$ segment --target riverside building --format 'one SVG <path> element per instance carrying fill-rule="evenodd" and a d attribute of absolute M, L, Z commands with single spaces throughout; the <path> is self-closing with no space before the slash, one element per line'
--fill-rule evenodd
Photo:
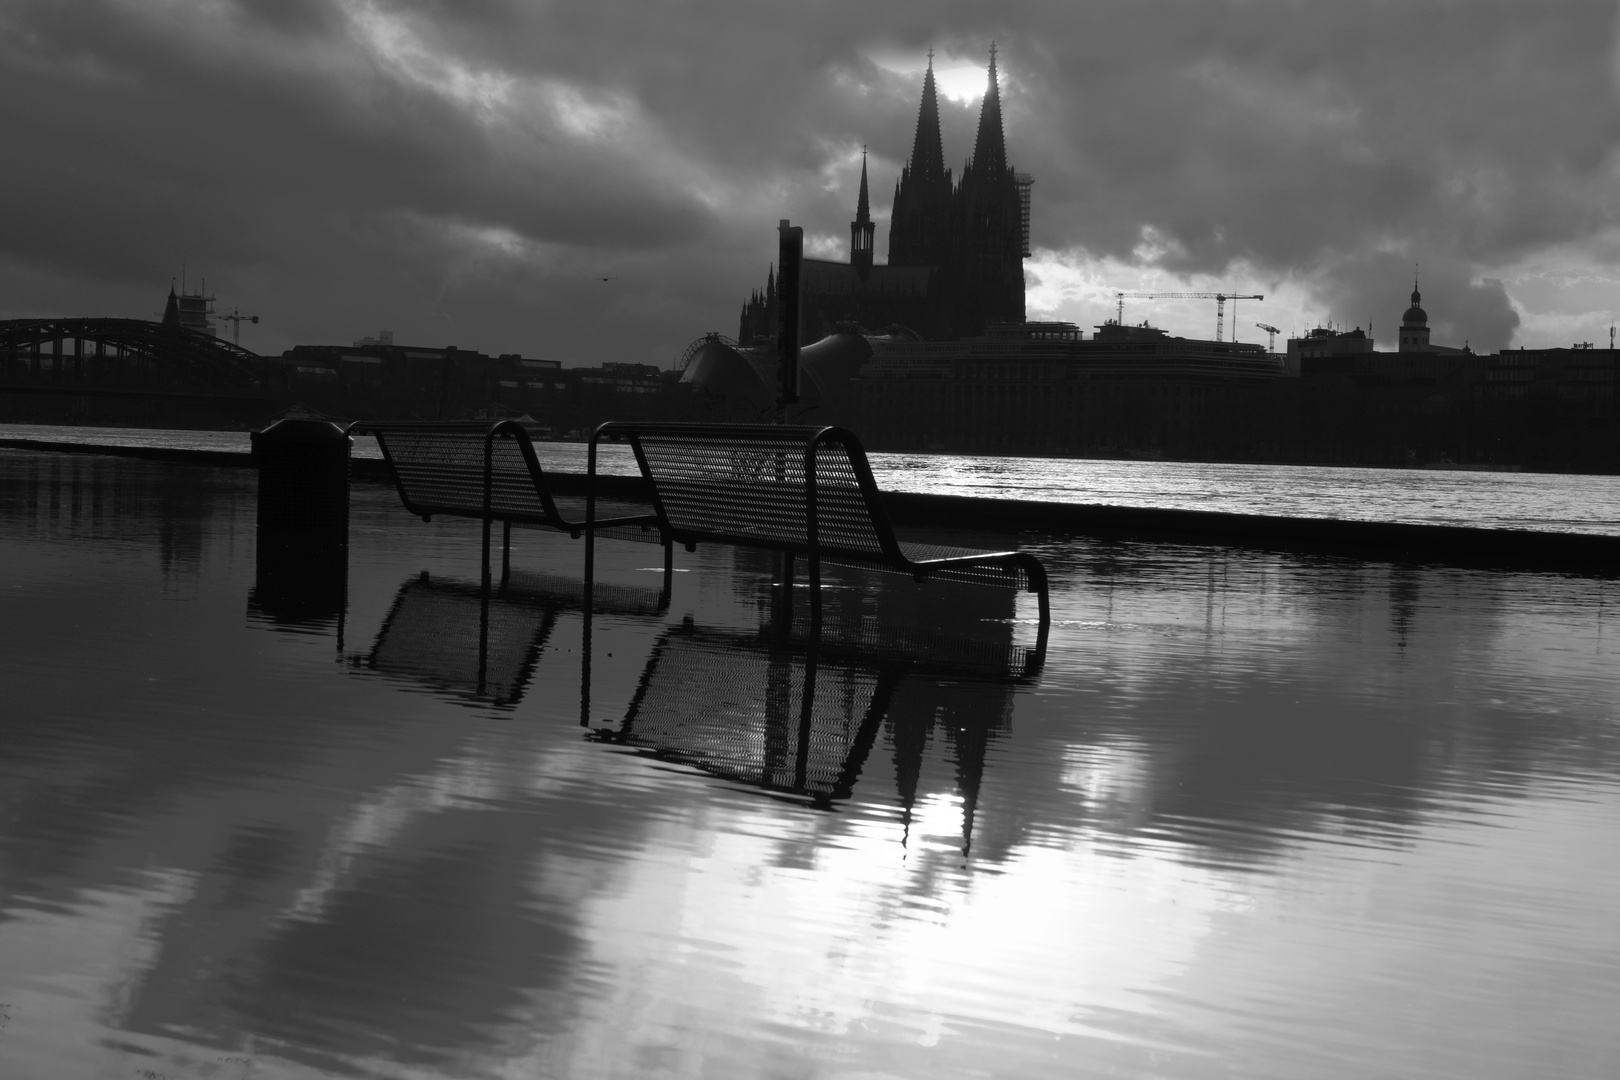
<path fill-rule="evenodd" d="M 983 336 L 952 342 L 880 340 L 853 382 L 854 422 L 869 446 L 876 449 L 1161 457 L 1198 453 L 1210 426 L 1218 423 L 1234 392 L 1279 378 L 1282 366 L 1259 345 L 1184 339 L 1152 327 L 1105 323 L 1088 340 L 1077 325 L 1061 321 L 991 325 Z"/>

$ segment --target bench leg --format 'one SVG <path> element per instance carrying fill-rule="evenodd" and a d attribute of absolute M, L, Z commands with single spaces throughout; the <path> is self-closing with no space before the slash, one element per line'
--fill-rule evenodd
<path fill-rule="evenodd" d="M 481 578 L 482 586 L 487 589 L 490 583 L 490 566 L 491 518 L 485 517 L 482 524 L 481 569 Z"/>
<path fill-rule="evenodd" d="M 794 570 L 794 555 L 790 552 L 782 552 L 780 566 L 780 584 L 773 589 L 773 628 L 777 636 L 784 638 L 791 635 L 793 598 L 792 589 Z"/>
<path fill-rule="evenodd" d="M 488 651 L 490 595 L 487 574 L 481 594 L 478 662 L 477 673 L 477 694 L 482 697 L 486 692 L 488 668 Z"/>
<path fill-rule="evenodd" d="M 816 673 L 816 639 L 811 637 L 804 664 L 803 693 L 795 752 L 793 789 L 804 794 L 808 781 L 808 765 L 812 750 L 812 743 Z"/>
<path fill-rule="evenodd" d="M 588 613 L 591 604 L 594 573 L 594 547 L 595 533 L 594 528 L 586 528 L 585 533 L 585 546 L 583 580 L 583 596 L 585 608 Z"/>
<path fill-rule="evenodd" d="M 818 555 L 812 552 L 807 558 L 809 570 L 809 586 L 811 609 L 811 622 L 813 630 L 819 630 L 822 618 L 820 583 L 820 565 Z"/>
<path fill-rule="evenodd" d="M 664 561 L 663 566 L 663 591 L 666 605 L 668 604 L 672 595 L 673 549 L 673 541 L 666 537 L 663 546 Z"/>
<path fill-rule="evenodd" d="M 590 728 L 590 717 L 591 667 L 592 643 L 592 612 L 590 583 L 588 577 L 584 593 L 581 655 L 580 726 Z"/>
<path fill-rule="evenodd" d="M 1029 588 L 1037 594 L 1040 620 L 1043 630 L 1049 622 L 1050 615 L 1049 600 L 1049 581 L 1044 567 L 1034 556 L 1023 553 L 1019 561 L 1023 567 L 1029 582 Z"/>

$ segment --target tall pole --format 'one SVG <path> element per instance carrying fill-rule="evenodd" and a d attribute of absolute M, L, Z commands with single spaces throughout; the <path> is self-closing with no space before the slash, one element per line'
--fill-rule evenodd
<path fill-rule="evenodd" d="M 799 380 L 798 375 L 801 314 L 801 265 L 803 250 L 803 228 L 789 225 L 789 219 L 781 219 L 779 225 L 779 245 L 777 295 L 779 315 L 777 353 L 779 382 L 775 422 L 784 424 L 788 406 L 799 401 Z"/>

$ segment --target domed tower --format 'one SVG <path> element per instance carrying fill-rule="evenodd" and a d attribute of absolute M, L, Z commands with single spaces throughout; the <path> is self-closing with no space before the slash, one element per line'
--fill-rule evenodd
<path fill-rule="evenodd" d="M 1426 312 L 1420 307 L 1421 296 L 1417 286 L 1417 279 L 1415 274 L 1410 307 L 1403 313 L 1398 352 L 1431 352 Z"/>

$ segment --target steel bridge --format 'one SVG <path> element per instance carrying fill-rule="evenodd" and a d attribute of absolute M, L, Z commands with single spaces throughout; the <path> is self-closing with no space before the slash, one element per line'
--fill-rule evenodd
<path fill-rule="evenodd" d="M 145 320 L 110 318 L 0 320 L 0 390 L 76 390 L 139 393 L 187 391 L 230 396 L 261 396 L 285 388 L 284 366 L 274 359 L 263 357 L 239 346 L 195 331 Z"/>

